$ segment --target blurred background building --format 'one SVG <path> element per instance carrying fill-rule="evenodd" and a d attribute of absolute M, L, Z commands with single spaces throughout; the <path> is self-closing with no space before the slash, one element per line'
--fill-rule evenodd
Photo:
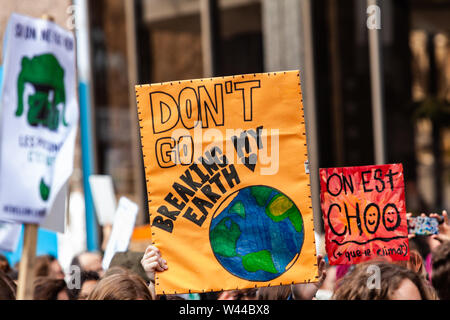
<path fill-rule="evenodd" d="M 88 110 L 91 118 L 93 173 L 112 175 L 117 196 L 126 196 L 138 203 L 141 207 L 137 225 L 148 224 L 147 196 L 140 150 L 134 90 L 134 85 L 184 79 L 295 69 L 300 69 L 308 129 L 309 145 L 317 167 L 367 165 L 375 163 L 371 88 L 371 75 L 367 21 L 367 0 L 128 0 L 62 1 L 0 0 L 2 7 L 0 15 L 0 31 L 3 36 L 8 17 L 12 11 L 38 17 L 45 13 L 54 16 L 57 23 L 69 29 L 80 3 L 87 4 L 91 85 L 91 103 Z M 403 163 L 405 171 L 407 209 L 414 213 L 440 211 L 450 206 L 450 0 L 379 0 L 381 19 L 380 35 L 385 123 L 386 163 Z M 81 154 L 84 146 L 79 142 L 72 190 L 84 190 Z"/>

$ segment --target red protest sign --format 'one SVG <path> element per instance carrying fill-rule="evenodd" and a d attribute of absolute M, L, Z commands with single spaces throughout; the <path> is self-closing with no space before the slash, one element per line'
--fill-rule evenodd
<path fill-rule="evenodd" d="M 321 203 L 325 228 L 326 250 L 331 265 L 346 264 L 355 264 L 376 258 L 385 258 L 392 260 L 409 260 L 409 251 L 405 202 L 403 169 L 401 164 L 320 169 Z"/>

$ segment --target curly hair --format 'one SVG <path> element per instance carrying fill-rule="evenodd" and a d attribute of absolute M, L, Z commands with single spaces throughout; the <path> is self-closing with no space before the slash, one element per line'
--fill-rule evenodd
<path fill-rule="evenodd" d="M 338 283 L 338 287 L 333 296 L 334 300 L 387 300 L 391 299 L 394 293 L 399 287 L 403 280 L 408 279 L 417 287 L 423 300 L 432 300 L 433 296 L 428 287 L 418 274 L 399 265 L 392 264 L 385 261 L 370 261 L 356 266 L 354 270 L 341 279 Z M 380 289 L 372 289 L 368 287 L 367 282 L 372 273 L 368 270 L 369 266 L 377 266 L 380 271 Z"/>

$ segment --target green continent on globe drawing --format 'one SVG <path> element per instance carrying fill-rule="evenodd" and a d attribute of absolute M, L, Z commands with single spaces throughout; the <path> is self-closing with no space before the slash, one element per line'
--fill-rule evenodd
<path fill-rule="evenodd" d="M 284 220 L 287 216 L 289 218 L 294 227 L 297 232 L 301 232 L 303 222 L 299 211 L 292 201 L 287 197 L 283 194 L 278 194 L 272 199 L 265 209 L 266 213 L 272 220 L 276 222 Z"/>
<path fill-rule="evenodd" d="M 278 194 L 271 200 L 267 206 L 266 205 L 268 199 L 272 193 L 272 189 L 268 187 L 264 186 L 251 186 L 251 193 L 260 207 L 261 206 L 266 206 L 266 213 L 274 222 L 278 222 L 283 220 L 288 217 L 294 226 L 297 232 L 301 232 L 303 223 L 302 220 L 301 215 L 298 209 L 292 201 L 288 197 L 283 194 Z"/>
<path fill-rule="evenodd" d="M 236 251 L 236 244 L 241 234 L 239 227 L 236 223 L 229 218 L 225 218 L 211 231 L 211 244 L 215 253 L 225 257 L 232 257 L 239 256 Z M 242 263 L 245 269 L 250 272 L 261 270 L 273 273 L 277 273 L 278 272 L 275 267 L 273 262 L 271 253 L 267 250 L 260 251 L 247 254 L 242 257 Z M 230 223 L 230 227 L 227 227 L 227 223 Z"/>
<path fill-rule="evenodd" d="M 214 252 L 221 255 L 225 257 L 232 257 L 237 256 L 236 245 L 237 241 L 241 234 L 239 227 L 236 223 L 229 218 L 224 218 L 211 232 L 211 245 Z M 227 221 L 230 221 L 230 228 L 227 227 Z"/>
<path fill-rule="evenodd" d="M 210 241 L 212 250 L 220 264 L 229 272 L 241 278 L 253 281 L 269 281 L 278 277 L 288 269 L 298 257 L 303 243 L 304 235 L 303 220 L 299 209 L 291 199 L 276 189 L 266 186 L 259 185 L 246 187 L 235 192 L 231 201 L 226 201 L 217 209 L 210 226 Z"/>
<path fill-rule="evenodd" d="M 261 270 L 272 273 L 278 273 L 274 265 L 271 253 L 267 250 L 263 250 L 256 252 L 250 253 L 242 257 L 242 262 L 245 269 L 250 272 L 255 272 Z"/>
<path fill-rule="evenodd" d="M 235 213 L 239 215 L 240 217 L 245 218 L 245 209 L 244 205 L 241 201 L 237 201 L 230 209 L 229 212 L 231 213 Z"/>
<path fill-rule="evenodd" d="M 272 189 L 268 187 L 264 186 L 254 186 L 250 187 L 251 194 L 255 199 L 256 201 L 259 206 L 265 206 L 268 199 L 269 198 L 271 193 L 272 193 Z"/>

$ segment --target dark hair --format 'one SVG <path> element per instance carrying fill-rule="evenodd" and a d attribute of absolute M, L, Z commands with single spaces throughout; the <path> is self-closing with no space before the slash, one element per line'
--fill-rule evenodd
<path fill-rule="evenodd" d="M 435 249 L 432 255 L 432 283 L 438 295 L 441 300 L 450 300 L 450 241 L 446 241 Z"/>
<path fill-rule="evenodd" d="M 402 266 L 393 264 L 383 261 L 371 261 L 356 266 L 354 270 L 346 275 L 338 281 L 337 286 L 333 298 L 336 300 L 387 300 L 391 299 L 392 295 L 398 288 L 404 279 L 408 279 L 413 282 L 419 291 L 422 299 L 427 300 L 433 299 L 431 292 L 419 275 L 412 271 Z M 372 289 L 367 286 L 368 278 L 374 274 L 368 271 L 369 266 L 377 266 L 380 271 L 380 289 Z"/>
<path fill-rule="evenodd" d="M 291 287 L 288 285 L 284 285 L 282 286 L 266 287 L 262 287 L 257 290 L 256 297 L 257 300 L 287 300 L 291 293 Z"/>
<path fill-rule="evenodd" d="M 107 276 L 100 280 L 97 285 L 87 298 L 87 300 L 152 300 L 151 294 L 144 280 L 134 273 L 119 273 Z"/>
<path fill-rule="evenodd" d="M 13 269 L 11 269 L 7 274 L 10 279 L 11 277 L 11 280 L 16 281 L 18 280 L 18 271 Z"/>
<path fill-rule="evenodd" d="M 165 298 L 162 298 L 162 297 L 158 300 L 185 300 L 184 298 L 178 295 L 172 294 L 168 295 L 164 295 Z"/>
<path fill-rule="evenodd" d="M 72 300 L 77 300 L 81 291 L 84 282 L 89 281 L 99 281 L 100 277 L 97 272 L 93 271 L 81 271 L 79 275 L 80 279 L 79 287 L 75 287 L 71 289 L 68 289 L 69 297 Z M 74 278 L 78 275 L 75 272 L 74 274 L 71 278 L 69 283 L 74 283 L 76 279 Z"/>
<path fill-rule="evenodd" d="M 8 261 L 6 257 L 2 254 L 0 254 L 0 271 L 2 271 L 6 273 L 10 272 L 12 270 Z"/>
<path fill-rule="evenodd" d="M 48 277 L 38 277 L 34 283 L 34 289 L 33 300 L 56 300 L 59 293 L 64 290 L 67 292 L 67 286 L 65 281 L 61 279 L 55 279 Z"/>
<path fill-rule="evenodd" d="M 36 278 L 37 277 L 46 277 L 49 275 L 50 271 L 50 264 L 57 259 L 54 256 L 50 255 L 40 255 L 42 256 L 37 256 L 35 260 L 35 264 L 34 269 Z"/>
<path fill-rule="evenodd" d="M 129 271 L 134 273 L 141 277 L 147 284 L 151 281 L 147 276 L 145 271 L 142 266 L 140 262 L 144 255 L 144 252 L 139 252 L 127 251 L 125 252 L 119 252 L 115 253 L 109 265 L 109 268 L 119 267 L 124 268 Z"/>
<path fill-rule="evenodd" d="M 9 277 L 2 271 L 0 271 L 0 300 L 15 300 L 16 298 L 16 285 L 13 280 Z"/>
<path fill-rule="evenodd" d="M 428 238 L 424 236 L 417 236 L 409 240 L 409 244 L 410 250 L 417 250 L 420 254 L 424 260 L 425 260 L 427 256 L 430 252 L 430 248 L 426 238 Z"/>
<path fill-rule="evenodd" d="M 72 266 L 76 266 L 80 268 L 81 270 L 81 267 L 79 259 L 79 255 L 78 255 L 74 257 L 73 258 L 70 265 Z"/>
<path fill-rule="evenodd" d="M 257 288 L 247 288 L 249 289 L 234 290 L 233 292 L 235 301 L 236 300 L 241 300 L 252 299 L 256 299 L 256 297 L 258 290 Z"/>

